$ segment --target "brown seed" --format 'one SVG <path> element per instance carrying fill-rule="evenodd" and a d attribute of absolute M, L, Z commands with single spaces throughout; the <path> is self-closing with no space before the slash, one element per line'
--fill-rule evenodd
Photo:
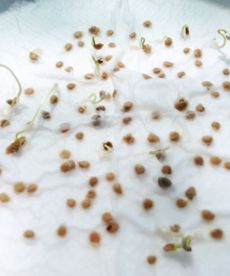
<path fill-rule="evenodd" d="M 0 120 L 0 127 L 3 128 L 4 128 L 10 125 L 10 124 L 9 120 L 5 119 L 1 119 L 3 120 Z"/>
<path fill-rule="evenodd" d="M 230 82 L 228 81 L 227 81 L 223 82 L 222 86 L 223 84 L 223 89 L 226 91 L 230 91 Z"/>
<path fill-rule="evenodd" d="M 95 232 L 90 233 L 89 238 L 90 242 L 94 244 L 99 244 L 101 239 L 100 234 L 99 233 L 94 231 Z"/>
<path fill-rule="evenodd" d="M 171 226 L 170 225 L 170 230 L 175 233 L 179 233 L 181 229 L 181 226 L 179 224 L 175 224 Z"/>
<path fill-rule="evenodd" d="M 193 53 L 195 58 L 201 58 L 202 56 L 202 51 L 199 49 L 195 49 Z"/>
<path fill-rule="evenodd" d="M 164 174 L 171 174 L 172 173 L 172 169 L 171 166 L 167 165 L 163 165 L 161 169 L 161 172 Z"/>
<path fill-rule="evenodd" d="M 224 234 L 223 230 L 219 228 L 217 228 L 211 231 L 210 232 L 210 236 L 214 239 L 219 240 L 223 238 Z"/>
<path fill-rule="evenodd" d="M 76 39 L 78 39 L 82 37 L 83 35 L 84 34 L 80 31 L 76 31 L 73 35 Z"/>
<path fill-rule="evenodd" d="M 154 111 L 153 113 L 152 111 L 151 118 L 154 120 L 158 120 L 162 117 L 161 116 L 159 111 Z"/>
<path fill-rule="evenodd" d="M 205 107 L 201 104 L 198 104 L 195 109 L 196 109 L 196 111 L 201 113 L 205 111 Z"/>
<path fill-rule="evenodd" d="M 142 204 L 144 209 L 147 210 L 151 209 L 154 205 L 154 203 L 151 199 L 147 198 L 145 199 L 144 200 Z"/>
<path fill-rule="evenodd" d="M 215 121 L 214 120 L 211 124 L 211 128 L 212 126 L 213 130 L 217 130 L 216 131 L 220 129 L 221 128 L 221 124 L 219 122 Z"/>
<path fill-rule="evenodd" d="M 75 134 L 75 138 L 78 140 L 82 140 L 84 137 L 84 133 L 82 132 L 78 132 Z"/>
<path fill-rule="evenodd" d="M 95 35 L 95 36 L 99 35 L 100 31 L 100 29 L 96 26 L 91 26 L 88 30 L 90 34 Z"/>
<path fill-rule="evenodd" d="M 114 173 L 113 172 L 109 172 L 105 174 L 107 175 L 105 176 L 107 181 L 114 181 L 116 177 Z"/>
<path fill-rule="evenodd" d="M 113 186 L 113 190 L 116 194 L 121 195 L 123 194 L 123 190 L 121 185 L 118 183 L 114 183 Z"/>
<path fill-rule="evenodd" d="M 96 108 L 97 111 L 105 111 L 106 109 L 106 107 L 102 105 L 98 106 Z"/>
<path fill-rule="evenodd" d="M 113 42 L 111 42 L 107 45 L 111 48 L 115 48 L 116 46 L 117 45 Z"/>
<path fill-rule="evenodd" d="M 193 120 L 195 118 L 196 114 L 194 111 L 187 111 L 187 112 L 185 116 L 186 119 L 189 120 Z"/>
<path fill-rule="evenodd" d="M 61 133 L 65 133 L 69 131 L 70 131 L 71 127 L 69 123 L 62 123 L 59 128 L 59 130 Z"/>
<path fill-rule="evenodd" d="M 169 135 L 169 139 L 174 142 L 178 142 L 180 140 L 180 136 L 178 132 L 174 131 L 172 132 L 170 132 Z"/>
<path fill-rule="evenodd" d="M 172 186 L 172 183 L 170 179 L 165 177 L 159 177 L 158 179 L 158 183 L 159 187 L 163 188 L 161 189 L 166 189 Z"/>
<path fill-rule="evenodd" d="M 187 189 L 186 188 L 185 195 L 189 200 L 193 200 L 193 199 L 196 195 L 196 191 L 195 187 L 192 186 L 190 187 Z"/>
<path fill-rule="evenodd" d="M 147 138 L 147 139 L 149 143 L 155 143 L 153 144 L 158 143 L 160 142 L 160 140 L 159 136 L 153 133 L 149 133 L 148 137 Z"/>
<path fill-rule="evenodd" d="M 190 48 L 184 48 L 183 51 L 186 55 L 187 54 L 190 52 Z"/>
<path fill-rule="evenodd" d="M 56 64 L 56 66 L 57 68 L 61 68 L 64 64 L 62 61 L 58 61 Z"/>
<path fill-rule="evenodd" d="M 211 156 L 210 159 L 210 163 L 215 166 L 217 166 L 221 164 L 222 160 L 220 157 L 216 156 Z"/>
<path fill-rule="evenodd" d="M 148 263 L 148 264 L 152 265 L 156 263 L 157 259 L 157 257 L 152 255 L 151 255 L 147 257 L 146 260 Z"/>
<path fill-rule="evenodd" d="M 177 77 L 179 78 L 183 78 L 185 76 L 185 72 L 183 71 L 181 71 L 177 73 Z"/>
<path fill-rule="evenodd" d="M 134 143 L 135 141 L 135 140 L 134 136 L 130 133 L 128 134 L 123 137 L 123 141 L 124 141 L 128 144 L 130 145 Z"/>
<path fill-rule="evenodd" d="M 73 67 L 69 66 L 65 68 L 65 71 L 68 72 L 72 72 L 73 71 Z"/>
<path fill-rule="evenodd" d="M 28 89 L 27 87 L 24 91 L 24 92 L 26 95 L 30 95 L 34 94 L 34 89 L 30 87 Z"/>
<path fill-rule="evenodd" d="M 176 200 L 176 206 L 179 208 L 185 208 L 187 206 L 188 202 L 186 199 L 180 198 Z"/>
<path fill-rule="evenodd" d="M 86 112 L 85 111 L 88 109 L 84 106 L 79 106 L 78 108 L 78 112 L 82 114 Z"/>
<path fill-rule="evenodd" d="M 174 64 L 173 63 L 169 61 L 165 61 L 164 63 L 163 61 L 163 66 L 167 68 L 170 68 L 174 66 Z"/>
<path fill-rule="evenodd" d="M 32 239 L 35 238 L 35 234 L 33 230 L 25 230 L 23 234 L 24 238 L 28 239 Z"/>
<path fill-rule="evenodd" d="M 150 28 L 152 26 L 152 22 L 149 20 L 147 20 L 143 22 L 143 26 L 147 28 Z"/>
<path fill-rule="evenodd" d="M 201 218 L 202 216 L 203 220 L 207 221 L 210 221 L 214 220 L 215 216 L 215 214 L 214 213 L 210 211 L 205 209 L 205 211 L 204 209 L 201 213 Z"/>
<path fill-rule="evenodd" d="M 13 142 L 7 147 L 5 152 L 7 153 L 5 154 L 13 154 L 19 152 L 19 151 L 22 147 L 27 142 L 26 137 L 22 136 L 22 137 L 15 139 L 15 141 Z"/>
<path fill-rule="evenodd" d="M 131 39 L 135 39 L 136 38 L 136 34 L 137 33 L 133 32 L 129 34 L 129 38 Z"/>
<path fill-rule="evenodd" d="M 171 46 L 173 42 L 172 38 L 168 37 L 166 37 L 166 39 L 164 41 L 165 46 L 169 47 L 170 46 Z"/>
<path fill-rule="evenodd" d="M 218 98 L 220 95 L 221 94 L 217 91 L 213 91 L 209 94 L 214 98 Z"/>
<path fill-rule="evenodd" d="M 147 54 L 151 53 L 151 46 L 148 44 L 144 44 L 142 47 L 143 51 Z"/>
<path fill-rule="evenodd" d="M 162 72 L 157 76 L 160 78 L 165 78 L 165 74 Z"/>
<path fill-rule="evenodd" d="M 98 178 L 94 176 L 92 177 L 90 177 L 88 181 L 88 182 L 91 187 L 95 187 L 98 183 Z"/>
<path fill-rule="evenodd" d="M 112 29 L 108 29 L 110 30 L 107 30 L 106 35 L 108 36 L 112 36 L 114 32 Z"/>
<path fill-rule="evenodd" d="M 87 209 L 91 206 L 91 199 L 89 198 L 85 198 L 87 199 L 84 199 L 81 203 L 82 208 Z"/>
<path fill-rule="evenodd" d="M 145 173 L 145 171 L 146 171 L 144 166 L 140 164 L 136 164 L 134 167 L 134 171 L 135 169 L 136 174 L 141 175 Z"/>
<path fill-rule="evenodd" d="M 66 86 L 67 89 L 69 90 L 73 90 L 76 86 L 76 84 L 74 83 L 68 83 Z"/>
<path fill-rule="evenodd" d="M 31 61 L 37 61 L 39 59 L 39 55 L 35 52 L 33 51 L 29 53 L 29 57 Z"/>
<path fill-rule="evenodd" d="M 113 222 L 114 219 L 111 213 L 107 212 L 106 212 L 102 214 L 102 221 L 103 221 L 107 224 Z"/>
<path fill-rule="evenodd" d="M 195 66 L 197 67 L 201 67 L 203 64 L 200 60 L 196 59 L 198 60 L 195 60 Z"/>
<path fill-rule="evenodd" d="M 38 187 L 38 185 L 36 184 L 29 184 L 27 187 L 27 193 L 33 193 L 37 191 Z"/>
<path fill-rule="evenodd" d="M 159 74 L 161 71 L 161 69 L 157 67 L 155 68 L 153 68 L 153 73 L 155 74 Z"/>
<path fill-rule="evenodd" d="M 230 70 L 228 68 L 224 68 L 226 69 L 223 69 L 222 73 L 227 76 L 228 75 L 230 74 Z"/>
<path fill-rule="evenodd" d="M 46 120 L 50 119 L 51 117 L 51 116 L 50 112 L 44 111 L 42 111 L 42 118 Z"/>
<path fill-rule="evenodd" d="M 86 198 L 92 199 L 96 197 L 96 192 L 95 191 L 91 189 L 91 190 L 88 191 L 86 195 Z"/>
<path fill-rule="evenodd" d="M 66 205 L 70 208 L 74 208 L 76 205 L 76 200 L 72 198 L 68 198 L 66 201 Z"/>
<path fill-rule="evenodd" d="M 174 251 L 175 249 L 175 245 L 173 243 L 169 243 L 167 244 L 163 247 L 163 250 L 166 252 Z"/>
<path fill-rule="evenodd" d="M 127 125 L 132 121 L 132 117 L 128 116 L 124 117 L 122 120 L 123 124 Z"/>
<path fill-rule="evenodd" d="M 228 170 L 230 170 L 230 161 L 226 161 L 228 162 L 224 162 L 224 168 Z"/>
<path fill-rule="evenodd" d="M 179 111 L 183 111 L 187 108 L 188 104 L 188 101 L 186 99 L 182 98 L 181 98 L 177 100 L 174 105 L 175 109 L 177 109 Z"/>
<path fill-rule="evenodd" d="M 104 72 L 102 72 L 100 76 L 101 80 L 107 80 L 108 78 L 108 73 Z"/>
<path fill-rule="evenodd" d="M 210 88 L 213 86 L 213 83 L 209 81 L 203 81 L 202 84 L 202 86 L 209 89 Z"/>
<path fill-rule="evenodd" d="M 79 40 L 78 43 L 78 47 L 82 48 L 82 46 L 83 48 L 85 44 L 84 41 Z"/>
<path fill-rule="evenodd" d="M 90 167 L 90 163 L 89 162 L 84 160 L 85 161 L 79 161 L 78 164 L 80 168 L 86 169 Z"/>
<path fill-rule="evenodd" d="M 110 233 L 115 233 L 119 230 L 119 226 L 117 222 L 113 221 L 111 222 L 109 222 L 106 228 L 106 230 Z"/>
<path fill-rule="evenodd" d="M 203 143 L 209 146 L 210 145 L 211 145 L 213 141 L 213 137 L 209 135 L 206 135 L 201 138 L 201 139 Z"/>
<path fill-rule="evenodd" d="M 124 103 L 122 107 L 121 111 L 125 112 L 129 112 L 133 107 L 133 103 L 130 101 L 128 101 Z"/>
<path fill-rule="evenodd" d="M 52 95 L 50 98 L 50 103 L 52 104 L 56 104 L 58 101 L 58 97 L 56 95 Z"/>
<path fill-rule="evenodd" d="M 107 62 L 111 60 L 112 59 L 112 55 L 106 55 L 104 58 L 105 61 Z"/>
<path fill-rule="evenodd" d="M 65 225 L 60 225 L 57 230 L 56 232 L 58 236 L 63 238 L 64 237 L 67 235 L 67 229 Z"/>
<path fill-rule="evenodd" d="M 64 47 L 65 51 L 70 51 L 73 47 L 74 46 L 70 43 L 67 43 L 67 45 L 66 43 Z"/>
<path fill-rule="evenodd" d="M 60 169 L 63 173 L 66 173 L 70 171 L 75 169 L 76 167 L 76 165 L 74 161 L 73 160 L 69 160 L 61 164 Z"/>
<path fill-rule="evenodd" d="M 9 195 L 5 193 L 0 193 L 0 202 L 5 203 L 9 202 L 11 200 Z"/>
<path fill-rule="evenodd" d="M 204 160 L 202 156 L 195 156 L 193 159 L 194 164 L 198 166 L 202 166 L 204 164 Z"/>
<path fill-rule="evenodd" d="M 24 183 L 22 182 L 17 182 L 19 183 L 15 183 L 14 188 L 15 193 L 19 193 L 24 192 L 26 187 Z"/>

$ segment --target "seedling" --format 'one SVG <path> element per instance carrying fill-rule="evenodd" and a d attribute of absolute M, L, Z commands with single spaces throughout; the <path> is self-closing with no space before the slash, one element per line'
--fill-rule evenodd
<path fill-rule="evenodd" d="M 180 249 L 182 249 L 186 251 L 187 252 L 191 252 L 192 250 L 191 244 L 193 239 L 192 236 L 188 235 L 186 236 L 182 236 L 181 242 L 179 243 L 170 243 L 166 244 L 163 248 L 165 252 L 176 251 Z"/>
<path fill-rule="evenodd" d="M 217 30 L 218 34 L 222 36 L 223 40 L 223 42 L 217 46 L 219 47 L 217 48 L 221 48 L 225 47 L 225 46 L 227 42 L 228 39 L 230 42 L 230 38 L 229 31 L 223 28 Z"/>

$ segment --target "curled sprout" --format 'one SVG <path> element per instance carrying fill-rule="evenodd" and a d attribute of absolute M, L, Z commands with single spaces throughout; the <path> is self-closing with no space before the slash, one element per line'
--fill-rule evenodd
<path fill-rule="evenodd" d="M 144 37 L 141 37 L 140 42 L 140 46 L 143 48 L 145 44 L 146 41 Z"/>
<path fill-rule="evenodd" d="M 186 39 L 189 35 L 190 33 L 189 28 L 190 27 L 186 24 L 182 26 L 181 31 L 181 35 L 183 39 Z"/>
<path fill-rule="evenodd" d="M 93 104 L 97 104 L 103 101 L 104 99 L 105 98 L 100 96 L 98 100 L 96 93 L 95 95 L 95 93 L 93 93 L 88 97 L 90 98 L 88 98 L 91 103 Z"/>
<path fill-rule="evenodd" d="M 35 121 L 40 113 L 41 110 L 51 95 L 57 90 L 58 86 L 59 85 L 55 84 L 54 85 L 51 89 L 47 94 L 41 105 L 38 107 L 31 120 L 27 123 L 25 128 L 21 130 L 16 133 L 16 139 L 18 139 L 20 135 L 21 136 L 24 133 L 28 131 L 33 125 Z"/>
<path fill-rule="evenodd" d="M 218 48 L 223 48 L 226 44 L 228 39 L 229 41 L 230 39 L 230 35 L 228 35 L 228 30 L 227 30 L 223 28 L 217 30 L 218 34 L 222 36 L 223 40 L 222 44 L 218 45 Z"/>
<path fill-rule="evenodd" d="M 20 82 L 18 78 L 12 69 L 6 65 L 2 64 L 0 64 L 0 67 L 7 69 L 11 74 L 14 78 L 17 83 L 18 87 L 18 92 L 16 96 L 17 97 L 15 97 L 12 99 L 7 100 L 7 103 L 11 106 L 15 106 L 19 101 L 22 91 L 22 87 Z"/>

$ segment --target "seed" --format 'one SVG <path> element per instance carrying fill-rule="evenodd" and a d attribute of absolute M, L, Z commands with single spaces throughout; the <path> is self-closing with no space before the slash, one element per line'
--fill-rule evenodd
<path fill-rule="evenodd" d="M 112 151 L 113 150 L 113 146 L 112 142 L 108 141 L 103 143 L 102 142 L 103 149 L 106 151 Z"/>
<path fill-rule="evenodd" d="M 56 64 L 56 66 L 57 68 L 61 68 L 64 64 L 62 61 L 58 61 Z"/>
<path fill-rule="evenodd" d="M 163 247 L 163 250 L 166 252 L 174 251 L 175 249 L 175 245 L 173 243 L 169 243 L 167 244 Z"/>
<path fill-rule="evenodd" d="M 29 239 L 33 239 L 35 236 L 35 234 L 33 230 L 25 230 L 23 234 L 24 238 Z"/>
<path fill-rule="evenodd" d="M 200 67 L 204 64 L 199 60 L 195 60 L 195 66 Z"/>
<path fill-rule="evenodd" d="M 228 170 L 230 170 L 230 161 L 228 161 L 224 163 L 224 168 Z"/>
<path fill-rule="evenodd" d="M 24 183 L 20 182 L 16 183 L 15 183 L 14 187 L 14 191 L 17 193 L 19 193 L 24 192 L 26 187 Z"/>
<path fill-rule="evenodd" d="M 205 211 L 204 209 L 201 213 L 201 218 L 202 216 L 203 220 L 207 221 L 210 221 L 214 220 L 215 216 L 215 214 L 214 213 L 210 211 L 205 209 Z"/>
<path fill-rule="evenodd" d="M 163 61 L 163 66 L 167 68 L 170 68 L 174 66 L 174 64 L 173 63 L 169 61 L 165 61 L 164 63 Z"/>
<path fill-rule="evenodd" d="M 213 140 L 212 136 L 208 135 L 206 135 L 201 138 L 201 139 L 203 143 L 209 146 L 211 143 L 212 145 Z"/>
<path fill-rule="evenodd" d="M 42 118 L 46 120 L 50 119 L 51 117 L 51 116 L 50 112 L 44 111 L 42 111 Z"/>
<path fill-rule="evenodd" d="M 59 154 L 60 158 L 65 159 L 69 159 L 71 155 L 71 152 L 68 150 L 62 150 Z"/>
<path fill-rule="evenodd" d="M 73 47 L 74 46 L 70 43 L 67 43 L 67 45 L 66 43 L 64 47 L 65 51 L 70 51 Z"/>
<path fill-rule="evenodd" d="M 214 85 L 209 81 L 203 81 L 202 84 L 203 87 L 208 88 L 208 89 L 212 87 Z"/>
<path fill-rule="evenodd" d="M 91 187 L 95 187 L 98 183 L 98 178 L 94 176 L 92 177 L 90 177 L 88 181 L 88 182 Z"/>
<path fill-rule="evenodd" d="M 69 160 L 61 164 L 60 169 L 63 173 L 65 173 L 75 169 L 76 167 L 76 165 L 74 161 L 73 160 Z"/>
<path fill-rule="evenodd" d="M 157 257 L 152 255 L 151 255 L 146 258 L 146 259 L 148 263 L 152 265 L 156 263 L 157 259 Z"/>
<path fill-rule="evenodd" d="M 185 191 L 185 195 L 189 200 L 193 200 L 193 199 L 196 195 L 196 191 L 195 187 L 192 186 L 190 187 Z"/>
<path fill-rule="evenodd" d="M 26 88 L 24 91 L 24 92 L 26 95 L 30 95 L 34 94 L 34 89 L 32 88 Z"/>
<path fill-rule="evenodd" d="M 123 106 L 121 110 L 124 112 L 129 112 L 133 107 L 133 103 L 130 101 L 128 101 L 124 103 Z"/>
<path fill-rule="evenodd" d="M 114 32 L 112 29 L 108 29 L 110 30 L 107 30 L 106 35 L 108 36 L 112 36 Z"/>
<path fill-rule="evenodd" d="M 169 47 L 170 46 L 171 46 L 173 42 L 172 38 L 168 37 L 166 37 L 166 39 L 164 41 L 165 46 Z"/>
<path fill-rule="evenodd" d="M 65 133 L 69 131 L 70 131 L 71 128 L 69 123 L 62 123 L 60 126 L 60 131 L 61 133 Z"/>
<path fill-rule="evenodd" d="M 146 74 L 142 74 L 143 78 L 147 80 L 152 78 L 152 77 Z"/>
<path fill-rule="evenodd" d="M 60 225 L 57 230 L 56 232 L 58 236 L 63 238 L 64 237 L 67 235 L 67 229 L 65 225 Z"/>
<path fill-rule="evenodd" d="M 132 144 L 136 141 L 135 140 L 134 136 L 130 133 L 128 134 L 123 137 L 123 141 L 124 141 L 128 144 Z"/>
<path fill-rule="evenodd" d="M 161 69 L 157 67 L 155 68 L 153 68 L 153 73 L 155 74 L 159 74 L 161 71 Z"/>
<path fill-rule="evenodd" d="M 129 34 L 129 38 L 131 39 L 135 39 L 136 38 L 136 34 L 137 33 L 133 32 Z"/>
<path fill-rule="evenodd" d="M 186 55 L 187 54 L 190 52 L 190 48 L 184 48 L 183 51 Z"/>
<path fill-rule="evenodd" d="M 146 171 L 144 166 L 140 164 L 136 164 L 134 168 L 134 169 L 136 173 L 136 174 L 141 175 L 145 173 L 145 171 Z"/>
<path fill-rule="evenodd" d="M 100 76 L 101 79 L 103 80 L 107 80 L 108 78 L 108 74 L 106 72 L 102 72 Z"/>
<path fill-rule="evenodd" d="M 163 72 L 159 74 L 158 77 L 161 78 L 165 78 L 165 74 Z"/>
<path fill-rule="evenodd" d="M 100 234 L 99 233 L 94 231 L 95 232 L 90 233 L 89 238 L 90 242 L 94 244 L 99 244 L 101 239 Z"/>
<path fill-rule="evenodd" d="M 84 47 L 85 44 L 84 41 L 79 40 L 78 42 L 78 46 L 81 48 Z"/>
<path fill-rule="evenodd" d="M 127 125 L 132 121 L 132 117 L 128 116 L 124 117 L 122 120 L 123 124 Z"/>
<path fill-rule="evenodd" d="M 201 113 L 205 111 L 205 107 L 201 104 L 198 104 L 196 107 L 196 111 L 198 112 L 202 112 Z"/>
<path fill-rule="evenodd" d="M 99 50 L 103 48 L 104 44 L 102 43 L 95 43 L 94 41 L 93 46 L 96 50 Z"/>
<path fill-rule="evenodd" d="M 160 112 L 159 111 L 155 111 L 151 114 L 151 118 L 154 120 L 159 120 L 161 116 L 160 117 Z"/>
<path fill-rule="evenodd" d="M 105 111 L 106 109 L 106 107 L 102 105 L 96 107 L 96 111 Z"/>
<path fill-rule="evenodd" d="M 107 62 L 111 60 L 112 59 L 112 55 L 106 55 L 104 58 L 105 61 Z"/>
<path fill-rule="evenodd" d="M 213 130 L 217 130 L 216 131 L 220 129 L 221 128 L 221 124 L 219 122 L 215 121 L 214 120 L 211 124 L 211 128 L 212 126 Z"/>
<path fill-rule="evenodd" d="M 217 166 L 221 164 L 222 160 L 220 157 L 216 156 L 212 156 L 211 158 L 210 156 L 210 163 L 215 166 Z"/>
<path fill-rule="evenodd" d="M 182 98 L 181 98 L 177 100 L 174 105 L 175 109 L 177 109 L 179 111 L 183 111 L 187 108 L 188 104 L 188 101 L 186 99 Z"/>
<path fill-rule="evenodd" d="M 169 139 L 174 142 L 178 142 L 180 140 L 180 136 L 178 132 L 174 131 L 172 132 L 170 132 L 169 135 Z"/>
<path fill-rule="evenodd" d="M 85 111 L 88 109 L 84 106 L 79 106 L 78 108 L 78 112 L 82 114 L 86 112 Z"/>
<path fill-rule="evenodd" d="M 88 191 L 86 197 L 87 198 L 88 198 L 92 199 L 96 197 L 96 192 L 95 191 L 91 189 L 91 190 Z"/>
<path fill-rule="evenodd" d="M 31 61 L 37 61 L 39 59 L 39 55 L 33 51 L 29 53 L 29 57 Z"/>
<path fill-rule="evenodd" d="M 26 137 L 22 136 L 22 137 L 15 139 L 15 141 L 10 144 L 6 149 L 6 154 L 11 154 L 19 152 L 19 151 L 23 145 L 27 142 Z"/>
<path fill-rule="evenodd" d="M 209 94 L 214 98 L 218 98 L 220 95 L 221 94 L 217 91 L 213 91 Z"/>
<path fill-rule="evenodd" d="M 67 89 L 69 90 L 73 90 L 76 86 L 76 84 L 72 83 L 68 83 L 66 86 Z"/>
<path fill-rule="evenodd" d="M 227 81 L 223 82 L 222 86 L 223 84 L 223 89 L 226 91 L 230 91 L 230 82 L 228 81 Z"/>
<path fill-rule="evenodd" d="M 199 49 L 195 49 L 193 53 L 195 58 L 201 58 L 202 56 L 202 51 Z"/>
<path fill-rule="evenodd" d="M 82 140 L 84 137 L 84 133 L 82 132 L 78 132 L 75 134 L 75 138 L 78 140 Z"/>
<path fill-rule="evenodd" d="M 112 214 L 108 212 L 106 212 L 102 214 L 102 221 L 106 222 L 104 223 L 109 223 L 113 221 L 114 220 Z"/>
<path fill-rule="evenodd" d="M 179 78 L 183 78 L 185 76 L 185 72 L 183 71 L 181 71 L 177 73 L 177 77 Z"/>
<path fill-rule="evenodd" d="M 0 127 L 3 128 L 9 126 L 10 124 L 9 120 L 5 119 L 1 119 L 3 120 L 0 120 Z"/>
<path fill-rule="evenodd" d="M 52 95 L 50 98 L 50 103 L 52 104 L 56 104 L 58 101 L 58 97 L 56 95 Z"/>
<path fill-rule="evenodd" d="M 90 163 L 87 161 L 79 161 L 78 163 L 79 167 L 85 169 L 90 167 Z"/>
<path fill-rule="evenodd" d="M 181 229 L 180 225 L 176 224 L 175 224 L 171 226 L 170 225 L 170 230 L 175 233 L 179 233 Z"/>
<path fill-rule="evenodd" d="M 72 198 L 70 198 L 66 200 L 66 203 L 69 208 L 74 208 L 76 205 L 76 200 Z"/>
<path fill-rule="evenodd" d="M 161 172 L 164 174 L 171 174 L 172 172 L 172 168 L 168 165 L 163 165 L 161 169 Z"/>
<path fill-rule="evenodd" d="M 180 198 L 176 200 L 176 206 L 179 208 L 185 208 L 187 206 L 188 202 L 188 201 L 182 198 Z"/>
<path fill-rule="evenodd" d="M 198 166 L 202 166 L 204 164 L 204 160 L 202 156 L 195 156 L 193 159 L 194 164 Z"/>
<path fill-rule="evenodd" d="M 95 35 L 95 36 L 99 35 L 100 31 L 100 29 L 96 26 L 91 26 L 88 30 L 90 34 Z"/>
<path fill-rule="evenodd" d="M 223 238 L 224 234 L 223 230 L 219 228 L 217 228 L 215 229 L 210 232 L 210 236 L 214 239 L 219 240 Z"/>
<path fill-rule="evenodd" d="M 29 184 L 27 187 L 27 192 L 29 193 L 33 193 L 37 191 L 38 187 L 38 185 L 36 184 Z"/>
<path fill-rule="evenodd" d="M 65 68 L 65 71 L 68 72 L 72 72 L 73 71 L 73 67 L 69 66 Z"/>
<path fill-rule="evenodd" d="M 153 133 L 149 133 L 148 137 L 147 138 L 147 139 L 149 143 L 155 143 L 153 144 L 158 143 L 160 142 L 160 140 L 159 136 Z"/>
<path fill-rule="evenodd" d="M 107 45 L 111 48 L 115 48 L 116 46 L 117 45 L 113 42 L 111 42 Z"/>
<path fill-rule="evenodd" d="M 116 175 L 112 172 L 108 172 L 105 177 L 106 177 L 106 180 L 109 181 L 114 181 L 116 177 Z"/>
<path fill-rule="evenodd" d="M 151 46 L 148 44 L 144 44 L 142 47 L 143 51 L 147 54 L 151 53 Z"/>
<path fill-rule="evenodd" d="M 116 194 L 121 195 L 123 194 L 123 190 L 121 185 L 118 183 L 114 183 L 113 186 L 113 190 Z"/>
<path fill-rule="evenodd" d="M 223 69 L 222 73 L 227 76 L 228 75 L 230 74 L 230 70 L 228 68 L 224 68 L 226 69 Z"/>
<path fill-rule="evenodd" d="M 76 31 L 73 35 L 76 39 L 78 39 L 82 37 L 83 35 L 84 34 L 80 31 Z"/>
<path fill-rule="evenodd" d="M 9 202 L 11 200 L 8 194 L 4 193 L 0 193 L 0 202 L 5 203 Z"/>
<path fill-rule="evenodd" d="M 150 28 L 152 26 L 152 22 L 149 20 L 147 20 L 143 22 L 143 26 L 147 28 Z"/>
<path fill-rule="evenodd" d="M 115 233 L 119 230 L 119 226 L 117 222 L 113 221 L 111 222 L 109 222 L 106 228 L 106 230 L 110 233 Z"/>
<path fill-rule="evenodd" d="M 193 120 L 195 118 L 196 114 L 194 111 L 187 111 L 187 112 L 185 116 L 186 119 L 189 120 Z"/>
<path fill-rule="evenodd" d="M 165 177 L 159 177 L 158 179 L 158 183 L 159 187 L 163 188 L 161 189 L 166 189 L 172 186 L 172 183 L 170 179 Z"/>
<path fill-rule="evenodd" d="M 143 202 L 142 205 L 143 203 L 143 207 L 146 211 L 147 210 L 151 209 L 154 205 L 153 201 L 151 199 L 147 198 L 146 199 L 145 198 Z"/>
<path fill-rule="evenodd" d="M 87 209 L 91 206 L 91 199 L 89 198 L 85 198 L 87 199 L 84 199 L 81 203 L 82 208 Z"/>

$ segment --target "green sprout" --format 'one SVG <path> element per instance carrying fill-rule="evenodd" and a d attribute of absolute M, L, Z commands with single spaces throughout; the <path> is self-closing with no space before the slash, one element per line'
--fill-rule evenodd
<path fill-rule="evenodd" d="M 22 87 L 20 82 L 18 78 L 14 72 L 11 68 L 4 64 L 0 64 L 0 67 L 7 69 L 11 74 L 14 78 L 18 86 L 18 92 L 16 96 L 12 99 L 8 99 L 7 102 L 10 106 L 15 106 L 19 101 L 22 91 Z"/>
<path fill-rule="evenodd" d="M 184 24 L 181 29 L 181 35 L 183 39 L 186 39 L 189 35 L 190 34 L 189 27 L 187 24 Z"/>
<path fill-rule="evenodd" d="M 140 46 L 143 48 L 145 45 L 145 41 L 146 41 L 144 37 L 141 37 L 140 42 Z"/>
<path fill-rule="evenodd" d="M 187 252 L 191 252 L 192 250 L 191 244 L 193 239 L 192 236 L 188 235 L 187 236 L 183 236 L 181 242 L 179 243 L 170 243 L 166 244 L 163 248 L 165 252 L 178 251 L 176 250 L 182 249 L 186 251 Z"/>
<path fill-rule="evenodd" d="M 96 73 L 99 77 L 100 73 L 100 64 L 95 56 L 92 56 L 92 59 L 96 66 L 95 70 L 96 68 L 95 72 L 96 70 Z"/>
<path fill-rule="evenodd" d="M 218 34 L 222 36 L 223 40 L 222 44 L 218 45 L 218 48 L 222 48 L 225 47 L 225 46 L 227 42 L 227 40 L 230 40 L 230 36 L 228 34 L 228 30 L 227 30 L 223 28 L 217 30 Z"/>
<path fill-rule="evenodd" d="M 93 104 L 97 104 L 103 101 L 104 99 L 105 98 L 100 96 L 98 100 L 96 93 L 95 95 L 95 93 L 93 93 L 88 97 L 90 98 L 88 98 L 91 103 Z"/>

